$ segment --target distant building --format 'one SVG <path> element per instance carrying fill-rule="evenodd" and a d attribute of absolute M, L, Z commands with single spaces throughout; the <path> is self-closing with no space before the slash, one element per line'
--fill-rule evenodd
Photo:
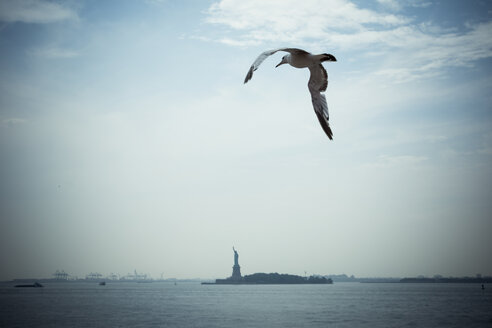
<path fill-rule="evenodd" d="M 152 281 L 152 278 L 150 277 L 146 274 L 138 274 L 136 270 L 134 270 L 134 274 L 129 274 L 121 278 L 120 280 L 128 281 L 147 282 Z"/>
<path fill-rule="evenodd" d="M 102 278 L 102 274 L 96 272 L 92 272 L 87 275 L 86 274 L 86 279 L 89 280 L 100 280 Z"/>
<path fill-rule="evenodd" d="M 111 274 L 107 276 L 108 280 L 118 280 L 118 276 L 116 274 L 112 273 Z"/>
<path fill-rule="evenodd" d="M 62 270 L 61 271 L 57 270 L 56 271 L 53 275 L 56 280 L 61 280 L 65 281 L 68 280 L 69 276 L 67 273 Z"/>

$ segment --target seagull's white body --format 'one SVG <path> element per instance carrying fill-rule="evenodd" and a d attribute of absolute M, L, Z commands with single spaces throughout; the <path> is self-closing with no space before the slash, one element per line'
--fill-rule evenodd
<path fill-rule="evenodd" d="M 266 58 L 279 51 L 284 51 L 290 53 L 283 57 L 281 62 L 276 67 L 286 63 L 296 68 L 309 68 L 310 72 L 310 78 L 308 83 L 308 87 L 310 92 L 314 109 L 320 123 L 327 136 L 331 139 L 333 134 L 329 125 L 329 119 L 327 102 L 323 93 L 326 89 L 328 84 L 327 73 L 321 63 L 325 61 L 336 61 L 335 57 L 329 54 L 324 54 L 314 55 L 301 49 L 291 48 L 282 48 L 278 49 L 266 51 L 259 55 L 250 68 L 244 81 L 246 84 L 252 77 L 253 73 Z"/>

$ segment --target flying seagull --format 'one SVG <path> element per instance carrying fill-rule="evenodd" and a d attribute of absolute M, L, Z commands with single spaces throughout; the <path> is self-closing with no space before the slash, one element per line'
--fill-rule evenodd
<path fill-rule="evenodd" d="M 252 77 L 253 73 L 265 59 L 279 51 L 284 51 L 289 53 L 282 57 L 281 62 L 276 67 L 287 63 L 296 68 L 309 68 L 310 72 L 310 78 L 308 84 L 308 88 L 311 94 L 314 110 L 323 129 L 331 141 L 333 138 L 333 134 L 329 125 L 329 119 L 328 108 L 325 96 L 322 92 L 325 92 L 328 84 L 327 73 L 321 63 L 325 61 L 336 61 L 336 59 L 333 55 L 324 53 L 325 54 L 314 55 L 301 49 L 293 48 L 282 48 L 266 51 L 259 55 L 250 68 L 244 81 L 246 84 Z"/>

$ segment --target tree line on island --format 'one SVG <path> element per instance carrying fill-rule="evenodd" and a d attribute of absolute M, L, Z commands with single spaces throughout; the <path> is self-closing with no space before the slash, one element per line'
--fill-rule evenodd
<path fill-rule="evenodd" d="M 302 277 L 302 276 L 286 274 L 272 273 L 254 273 L 256 274 L 247 275 L 243 276 L 243 281 L 247 283 L 266 284 L 303 284 L 307 283 L 312 284 L 329 284 L 333 281 L 329 278 L 318 276 Z"/>

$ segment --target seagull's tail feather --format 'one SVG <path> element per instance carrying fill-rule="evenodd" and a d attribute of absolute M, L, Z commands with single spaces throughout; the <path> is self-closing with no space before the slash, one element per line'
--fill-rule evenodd
<path fill-rule="evenodd" d="M 333 134 L 328 121 L 326 120 L 324 116 L 316 111 L 315 112 L 320 123 L 324 131 L 330 140 L 333 140 Z"/>

